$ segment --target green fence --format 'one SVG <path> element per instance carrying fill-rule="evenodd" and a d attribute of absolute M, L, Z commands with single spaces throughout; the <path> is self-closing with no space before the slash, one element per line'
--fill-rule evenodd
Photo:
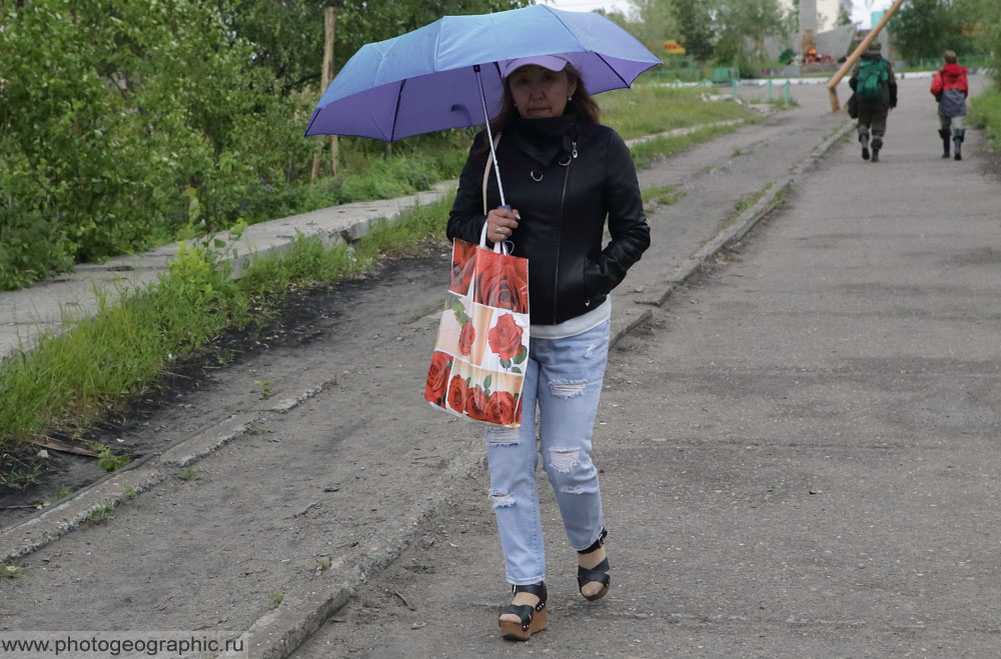
<path fill-rule="evenodd" d="M 991 56 L 988 54 L 978 54 L 976 55 L 960 55 L 957 60 L 961 65 L 967 68 L 987 68 L 991 67 Z M 917 66 L 909 67 L 918 70 L 935 70 L 940 69 L 943 65 L 943 59 L 940 57 L 936 58 L 924 58 L 919 60 Z"/>
<path fill-rule="evenodd" d="M 665 60 L 662 66 L 658 66 L 644 74 L 645 78 L 652 79 L 658 82 L 697 82 L 705 77 L 701 68 L 697 66 L 694 58 L 677 56 Z"/>

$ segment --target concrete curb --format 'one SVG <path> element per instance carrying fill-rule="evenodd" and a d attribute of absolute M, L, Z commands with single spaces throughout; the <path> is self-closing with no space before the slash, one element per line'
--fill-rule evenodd
<path fill-rule="evenodd" d="M 273 611 L 259 618 L 241 637 L 243 644 L 252 659 L 284 659 L 290 655 L 348 601 L 357 587 L 365 582 L 369 575 L 386 567 L 400 556 L 420 531 L 420 522 L 452 504 L 453 483 L 465 480 L 486 466 L 486 458 L 478 442 L 471 441 L 450 463 L 438 481 L 429 487 L 425 499 L 415 504 L 393 523 L 378 530 L 371 539 L 368 551 L 353 566 L 334 566 L 343 571 L 344 579 L 325 590 L 312 592 L 296 598 L 287 598 Z M 248 655 L 225 655 L 221 657 L 243 657 Z"/>
<path fill-rule="evenodd" d="M 0 563 L 20 559 L 44 547 L 88 521 L 95 510 L 106 513 L 139 494 L 148 491 L 182 469 L 217 451 L 244 434 L 259 420 L 271 414 L 285 414 L 320 392 L 333 381 L 329 380 L 309 389 L 293 399 L 283 400 L 268 408 L 234 415 L 175 444 L 158 456 L 152 455 L 104 477 L 67 500 L 16 525 L 0 531 Z"/>

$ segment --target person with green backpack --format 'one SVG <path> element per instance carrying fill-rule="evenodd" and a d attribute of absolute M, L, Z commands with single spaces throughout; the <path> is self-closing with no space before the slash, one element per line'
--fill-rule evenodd
<path fill-rule="evenodd" d="M 871 161 L 879 162 L 879 152 L 882 147 L 889 110 L 897 106 L 897 86 L 891 63 L 880 55 L 880 42 L 873 40 L 855 65 L 849 84 L 855 95 L 858 106 L 858 139 L 862 146 L 862 158 L 869 161 L 871 145 Z"/>

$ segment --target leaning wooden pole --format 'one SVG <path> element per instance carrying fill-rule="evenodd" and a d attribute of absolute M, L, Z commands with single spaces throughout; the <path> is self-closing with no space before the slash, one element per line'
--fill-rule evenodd
<path fill-rule="evenodd" d="M 905 0 L 896 0 L 893 4 L 884 14 L 876 26 L 872 28 L 863 40 L 826 84 L 830 98 L 832 111 L 838 111 L 840 107 L 836 89 L 839 82 L 853 66 L 860 56 L 865 52 L 869 45 L 879 34 L 885 25 Z M 887 53 L 887 59 L 889 59 L 889 53 Z"/>
<path fill-rule="evenodd" d="M 332 7 L 327 7 L 324 12 L 325 28 L 325 39 L 323 60 L 321 72 L 321 97 L 333 79 L 334 63 L 334 34 L 336 22 L 336 10 Z M 315 183 L 318 179 L 320 170 L 323 146 L 321 141 L 315 150 L 310 179 L 311 183 Z M 333 174 L 337 172 L 338 150 L 337 136 L 333 134 L 330 138 L 331 152 L 331 166 Z"/>
<path fill-rule="evenodd" d="M 322 77 L 324 92 L 332 81 L 334 76 L 335 61 L 334 57 L 335 33 L 337 15 L 335 7 L 326 7 L 325 12 L 325 36 L 324 65 Z M 339 147 L 337 135 L 330 135 L 330 148 L 331 170 L 332 174 L 336 174 L 339 167 Z"/>

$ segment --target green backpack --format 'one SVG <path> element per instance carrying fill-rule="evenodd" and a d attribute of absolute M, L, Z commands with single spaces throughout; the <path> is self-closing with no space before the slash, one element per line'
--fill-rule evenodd
<path fill-rule="evenodd" d="M 857 77 L 857 92 L 861 98 L 868 99 L 878 99 L 881 95 L 883 85 L 888 79 L 889 72 L 886 63 L 881 60 L 864 61 L 860 64 L 860 68 Z"/>

